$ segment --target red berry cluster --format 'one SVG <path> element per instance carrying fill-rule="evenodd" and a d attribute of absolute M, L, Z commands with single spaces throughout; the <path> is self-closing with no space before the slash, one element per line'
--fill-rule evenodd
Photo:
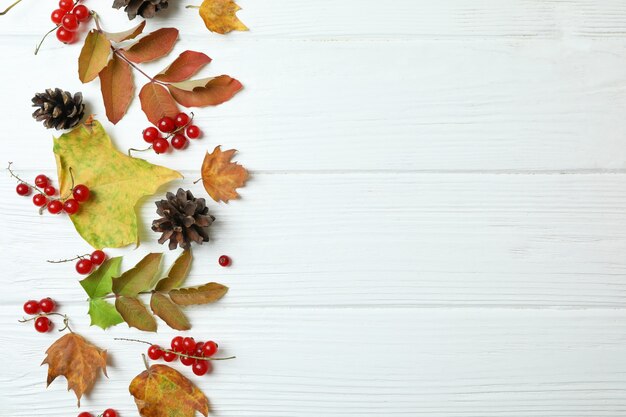
<path fill-rule="evenodd" d="M 168 117 L 164 117 L 159 120 L 156 127 L 150 126 L 143 131 L 143 139 L 147 142 L 152 144 L 152 147 L 157 154 L 161 154 L 168 151 L 170 144 L 167 139 L 171 139 L 171 144 L 174 149 L 181 150 L 185 148 L 188 143 L 188 139 L 196 139 L 200 137 L 202 131 L 195 125 L 191 124 L 193 120 L 193 113 L 191 113 L 191 117 L 185 113 L 180 112 L 175 118 Z M 165 137 L 160 133 L 166 133 Z"/>
<path fill-rule="evenodd" d="M 79 274 L 84 275 L 88 274 L 92 272 L 95 266 L 99 266 L 104 262 L 106 258 L 106 254 L 101 250 L 96 250 L 88 256 L 80 256 L 75 266 L 76 270 Z"/>
<path fill-rule="evenodd" d="M 88 201 L 90 197 L 90 191 L 88 187 L 82 184 L 77 185 L 72 188 L 72 195 L 65 198 L 57 197 L 57 189 L 52 185 L 50 179 L 46 176 L 41 174 L 36 177 L 34 186 L 27 183 L 16 177 L 20 181 L 16 187 L 17 194 L 21 196 L 29 196 L 34 188 L 37 192 L 32 199 L 34 206 L 40 207 L 40 211 L 47 207 L 48 212 L 52 214 L 58 214 L 63 211 L 70 215 L 77 213 L 80 207 L 80 203 Z"/>
<path fill-rule="evenodd" d="M 57 25 L 56 36 L 59 41 L 68 44 L 73 42 L 76 38 L 76 34 L 81 22 L 87 21 L 90 18 L 91 14 L 90 10 L 84 5 L 75 3 L 71 0 L 59 0 L 59 8 L 53 11 L 51 15 L 52 22 Z"/>
<path fill-rule="evenodd" d="M 116 411 L 110 408 L 106 410 L 100 415 L 97 417 L 118 417 L 118 415 Z M 92 413 L 86 412 L 82 412 L 77 416 L 80 417 L 94 417 Z"/>
<path fill-rule="evenodd" d="M 175 361 L 179 356 L 182 364 L 186 366 L 191 366 L 194 374 L 201 376 L 211 372 L 212 368 L 210 359 L 218 350 L 218 345 L 213 341 L 201 342 L 197 342 L 191 337 L 176 336 L 171 341 L 171 350 L 167 349 L 163 349 L 157 345 L 151 345 L 148 350 L 147 354 L 153 360 L 157 360 L 163 358 L 164 361 L 169 362 Z"/>
<path fill-rule="evenodd" d="M 35 319 L 34 325 L 36 330 L 41 333 L 45 333 L 49 331 L 51 327 L 51 321 L 46 315 L 53 312 L 57 304 L 50 298 L 48 297 L 38 301 L 34 300 L 30 300 L 25 303 L 23 307 L 24 312 L 29 315 L 40 315 Z"/>

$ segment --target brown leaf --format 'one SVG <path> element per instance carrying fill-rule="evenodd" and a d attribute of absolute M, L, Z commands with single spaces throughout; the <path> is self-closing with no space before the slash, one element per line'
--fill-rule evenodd
<path fill-rule="evenodd" d="M 168 91 L 161 85 L 151 82 L 143 86 L 139 94 L 139 98 L 141 103 L 141 107 L 148 119 L 155 126 L 162 117 L 167 116 L 174 118 L 179 112 L 179 109 L 176 103 Z"/>
<path fill-rule="evenodd" d="M 134 94 L 134 87 L 131 68 L 129 64 L 114 54 L 108 64 L 99 74 L 101 85 L 101 90 L 106 111 L 107 118 L 114 124 L 120 121 L 125 114 L 129 106 Z"/>
<path fill-rule="evenodd" d="M 104 33 L 108 39 L 114 42 L 120 42 L 133 39 L 142 33 L 144 28 L 146 24 L 145 20 L 140 23 L 140 24 L 133 28 L 126 31 L 114 33 L 104 32 Z"/>
<path fill-rule="evenodd" d="M 78 71 L 80 81 L 84 83 L 89 82 L 96 78 L 100 72 L 107 64 L 111 50 L 111 44 L 104 34 L 94 29 L 88 33 L 86 38 L 78 60 Z"/>
<path fill-rule="evenodd" d="M 139 63 L 151 61 L 167 55 L 173 48 L 178 36 L 178 30 L 174 28 L 162 28 L 151 33 L 142 38 L 135 44 L 126 50 L 122 50 L 122 52 L 126 58 L 135 63 Z"/>
<path fill-rule="evenodd" d="M 68 390 L 74 390 L 80 407 L 80 400 L 83 394 L 88 393 L 94 385 L 100 370 L 101 370 L 106 377 L 106 367 L 107 355 L 106 350 L 102 350 L 90 343 L 81 336 L 75 333 L 70 333 L 63 336 L 53 343 L 46 351 L 47 355 L 42 364 L 48 364 L 48 370 L 47 385 L 49 385 L 59 376 L 63 376 L 67 379 L 68 385 Z"/>
<path fill-rule="evenodd" d="M 159 281 L 155 289 L 157 291 L 167 292 L 173 289 L 180 287 L 185 280 L 191 267 L 192 257 L 191 250 L 184 250 L 179 256 L 174 263 L 169 271 L 167 276 Z"/>
<path fill-rule="evenodd" d="M 187 318 L 178 306 L 171 301 L 170 298 L 162 293 L 156 292 L 152 294 L 150 305 L 154 314 L 161 318 L 164 321 L 172 328 L 178 330 L 189 330 L 191 326 Z"/>
<path fill-rule="evenodd" d="M 208 29 L 213 32 L 224 34 L 234 30 L 241 31 L 247 31 L 248 29 L 236 16 L 236 12 L 241 9 L 233 0 L 204 0 L 200 7 L 199 13 Z"/>
<path fill-rule="evenodd" d="M 211 58 L 203 53 L 194 51 L 184 51 L 163 71 L 154 77 L 157 80 L 164 82 L 180 82 L 188 79 L 200 70 L 204 66 L 211 62 Z"/>
<path fill-rule="evenodd" d="M 176 304 L 184 306 L 191 305 L 206 304 L 215 302 L 222 298 L 228 291 L 228 287 L 218 283 L 211 282 L 201 286 L 178 289 L 170 291 L 169 296 Z"/>
<path fill-rule="evenodd" d="M 116 298 L 115 307 L 129 327 L 134 327 L 140 330 L 152 332 L 157 332 L 157 324 L 155 319 L 139 299 L 130 297 L 120 296 Z"/>
<path fill-rule="evenodd" d="M 192 80 L 168 85 L 171 94 L 177 102 L 186 107 L 203 107 L 211 105 L 218 105 L 229 100 L 238 92 L 243 88 L 242 84 L 237 80 L 227 75 L 222 75 L 217 77 L 209 78 L 198 80 Z"/>
<path fill-rule="evenodd" d="M 203 185 L 210 196 L 217 202 L 222 201 L 227 202 L 231 199 L 235 199 L 239 196 L 235 188 L 243 186 L 248 177 L 248 172 L 244 167 L 231 160 L 237 150 L 232 149 L 224 152 L 223 153 L 218 145 L 210 155 L 207 151 L 201 170 Z"/>
<path fill-rule="evenodd" d="M 194 417 L 196 410 L 206 417 L 210 411 L 208 398 L 195 385 L 179 372 L 168 366 L 158 364 L 151 367 L 134 378 L 129 387 L 130 394 L 134 397 L 139 413 L 143 417 Z"/>
<path fill-rule="evenodd" d="M 115 294 L 131 297 L 137 296 L 140 292 L 152 289 L 158 280 L 157 271 L 158 273 L 163 253 L 150 253 L 143 258 L 135 267 L 125 272 L 119 277 L 113 279 L 112 289 Z"/>

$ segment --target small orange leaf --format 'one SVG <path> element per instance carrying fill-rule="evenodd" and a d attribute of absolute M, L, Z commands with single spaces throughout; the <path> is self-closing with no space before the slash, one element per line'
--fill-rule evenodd
<path fill-rule="evenodd" d="M 129 106 L 134 94 L 134 88 L 131 68 L 129 64 L 115 54 L 108 64 L 99 74 L 101 85 L 101 90 L 107 117 L 113 124 L 117 124 L 124 116 Z"/>
<path fill-rule="evenodd" d="M 248 172 L 244 167 L 231 160 L 237 150 L 232 149 L 224 152 L 223 153 L 218 145 L 210 155 L 207 151 L 201 170 L 202 181 L 205 188 L 209 195 L 217 202 L 222 201 L 227 202 L 231 199 L 235 199 L 239 197 L 236 188 L 243 186 L 248 178 Z"/>
<path fill-rule="evenodd" d="M 142 38 L 132 46 L 126 50 L 122 50 L 122 52 L 126 58 L 133 62 L 138 63 L 146 62 L 154 60 L 168 54 L 173 48 L 178 36 L 178 30 L 174 28 L 162 28 L 151 33 Z"/>
<path fill-rule="evenodd" d="M 222 75 L 217 77 L 198 80 L 192 80 L 168 85 L 168 88 L 173 97 L 177 102 L 186 107 L 203 107 L 211 105 L 218 105 L 229 100 L 238 92 L 242 89 L 242 84 L 237 80 L 227 75 Z"/>
<path fill-rule="evenodd" d="M 150 82 L 143 86 L 139 94 L 142 109 L 151 123 L 156 125 L 161 118 L 165 116 L 174 117 L 179 113 L 179 109 L 176 103 L 168 91 L 161 85 L 151 82 Z"/>
<path fill-rule="evenodd" d="M 104 32 L 108 39 L 115 42 L 121 42 L 127 40 L 133 39 L 142 33 L 144 28 L 146 24 L 146 19 L 137 26 L 126 31 L 114 33 Z"/>
<path fill-rule="evenodd" d="M 86 83 L 91 81 L 97 77 L 100 72 L 107 64 L 111 50 L 111 46 L 110 42 L 103 33 L 99 32 L 94 29 L 88 33 L 78 59 L 78 68 L 79 78 L 82 83 Z"/>
<path fill-rule="evenodd" d="M 182 53 L 166 69 L 154 77 L 156 80 L 164 82 L 180 82 L 188 79 L 200 70 L 204 66 L 211 62 L 211 58 L 203 53 L 189 50 Z"/>
<path fill-rule="evenodd" d="M 208 29 L 213 32 L 224 34 L 234 30 L 241 31 L 246 31 L 249 29 L 236 17 L 236 12 L 241 9 L 233 0 L 204 0 L 199 9 L 199 13 Z"/>

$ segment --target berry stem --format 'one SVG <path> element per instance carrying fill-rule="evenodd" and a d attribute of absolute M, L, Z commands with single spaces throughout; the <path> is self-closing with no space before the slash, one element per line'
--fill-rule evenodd
<path fill-rule="evenodd" d="M 37 45 L 35 49 L 34 54 L 37 55 L 42 45 L 45 40 L 49 35 L 60 27 L 60 25 L 58 25 L 56 26 L 50 30 L 45 34 Z"/>
<path fill-rule="evenodd" d="M 82 259 L 86 258 L 90 256 L 90 254 L 86 254 L 82 255 L 76 255 L 76 257 L 70 259 L 56 260 L 58 261 L 48 260 L 45 262 L 56 264 L 62 263 L 76 261 L 74 260 Z"/>
<path fill-rule="evenodd" d="M 182 353 L 173 351 L 173 350 L 161 348 L 161 350 L 165 352 L 169 352 L 181 357 L 185 357 L 198 360 L 216 361 L 223 360 L 228 360 L 235 359 L 236 356 L 217 358 L 211 357 L 204 357 L 189 355 Z M 127 341 L 146 344 L 149 345 L 153 345 L 152 343 L 145 341 L 136 339 L 122 338 L 114 338 L 114 340 Z M 145 354 L 144 357 L 145 359 Z"/>
<path fill-rule="evenodd" d="M 0 12 L 0 16 L 3 15 L 7 14 L 10 10 L 22 1 L 23 0 L 16 0 L 16 1 L 6 8 L 4 11 Z"/>
<path fill-rule="evenodd" d="M 59 332 L 66 330 L 66 329 L 72 333 L 74 331 L 70 328 L 69 323 L 69 318 L 67 315 L 55 312 L 51 312 L 49 313 L 41 313 L 37 315 L 27 319 L 25 318 L 18 320 L 18 322 L 23 323 L 24 323 L 35 320 L 41 317 L 47 317 L 53 315 L 64 317 L 63 318 L 64 327 L 60 329 L 59 328 Z"/>
<path fill-rule="evenodd" d="M 190 118 L 188 122 L 185 125 L 178 127 L 168 134 L 165 139 L 169 139 L 180 132 L 187 128 L 188 126 L 192 124 L 194 116 L 194 112 L 190 112 L 191 117 Z"/>
<path fill-rule="evenodd" d="M 152 144 L 151 146 L 148 147 L 144 149 L 130 148 L 128 150 L 128 154 L 131 158 L 132 157 L 131 153 L 132 151 L 137 152 L 144 152 L 149 150 L 153 148 Z"/>
<path fill-rule="evenodd" d="M 11 168 L 11 167 L 13 163 L 9 161 L 7 169 L 11 176 L 17 179 L 19 182 L 27 185 L 38 192 L 44 195 L 44 191 L 42 190 L 38 187 L 25 181 L 22 179 L 16 174 L 14 172 Z"/>

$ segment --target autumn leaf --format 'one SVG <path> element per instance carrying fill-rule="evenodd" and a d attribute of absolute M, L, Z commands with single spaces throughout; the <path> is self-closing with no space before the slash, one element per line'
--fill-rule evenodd
<path fill-rule="evenodd" d="M 191 267 L 192 257 L 191 250 L 185 250 L 178 257 L 170 269 L 166 277 L 159 281 L 155 289 L 157 291 L 167 292 L 173 289 L 180 287 L 185 280 Z"/>
<path fill-rule="evenodd" d="M 211 105 L 218 105 L 229 100 L 238 92 L 242 89 L 242 84 L 237 80 L 227 75 L 222 75 L 217 77 L 195 80 L 186 81 L 178 83 L 169 84 L 168 89 L 175 100 L 182 105 L 186 107 L 203 107 Z"/>
<path fill-rule="evenodd" d="M 107 260 L 88 276 L 79 282 L 89 297 L 89 308 L 88 313 L 91 319 L 91 324 L 106 329 L 121 323 L 123 319 L 112 304 L 102 298 L 111 293 L 113 277 L 118 276 L 119 274 L 122 257 L 115 257 Z"/>
<path fill-rule="evenodd" d="M 159 81 L 171 83 L 172 82 L 180 82 L 188 79 L 200 70 L 204 66 L 211 62 L 211 58 L 203 53 L 189 50 L 182 53 L 164 70 L 153 78 Z"/>
<path fill-rule="evenodd" d="M 129 327 L 134 327 L 140 330 L 152 332 L 157 332 L 157 324 L 155 318 L 150 313 L 145 306 L 139 299 L 133 297 L 117 296 L 115 303 L 115 307 Z"/>
<path fill-rule="evenodd" d="M 129 48 L 124 50 L 121 50 L 125 57 L 131 61 L 137 63 L 147 62 L 157 59 L 166 55 L 172 50 L 178 37 L 178 30 L 174 28 L 162 28 L 151 33 L 145 36 Z"/>
<path fill-rule="evenodd" d="M 81 125 L 55 139 L 53 149 L 56 157 L 61 196 L 71 194 L 72 179 L 70 173 L 70 167 L 77 183 L 87 185 L 91 191 L 91 199 L 81 205 L 79 212 L 69 217 L 79 234 L 92 246 L 99 249 L 125 246 L 134 243 L 138 243 L 138 232 L 136 206 L 141 197 L 152 194 L 163 184 L 182 177 L 180 173 L 166 168 L 151 164 L 144 160 L 127 156 L 114 148 L 109 137 L 99 122 L 94 121 L 89 125 Z"/>
<path fill-rule="evenodd" d="M 63 376 L 67 379 L 68 385 L 68 390 L 71 389 L 75 392 L 79 406 L 82 395 L 89 392 L 94 385 L 100 370 L 106 377 L 106 369 L 107 353 L 87 341 L 81 336 L 75 333 L 70 333 L 63 336 L 53 343 L 46 351 L 47 356 L 42 363 L 49 366 L 48 371 L 47 384 L 49 385 L 59 376 Z"/>
<path fill-rule="evenodd" d="M 210 411 L 208 398 L 196 386 L 179 372 L 168 366 L 158 364 L 151 367 L 134 378 L 129 387 L 130 394 L 134 397 L 139 413 L 143 417 L 194 417 L 196 410 L 206 417 Z"/>
<path fill-rule="evenodd" d="M 142 33 L 144 28 L 146 24 L 146 19 L 137 26 L 126 31 L 114 33 L 104 32 L 104 33 L 108 39 L 114 42 L 122 42 L 126 40 L 130 40 L 133 39 Z"/>
<path fill-rule="evenodd" d="M 246 31 L 249 29 L 236 17 L 236 12 L 241 9 L 233 0 L 204 0 L 199 9 L 199 13 L 208 29 L 213 32 L 224 34 L 234 30 L 241 31 Z"/>
<path fill-rule="evenodd" d="M 111 46 L 109 41 L 105 35 L 95 29 L 88 33 L 86 38 L 78 60 L 78 68 L 79 78 L 81 82 L 86 83 L 91 81 L 97 77 L 100 72 L 107 64 L 111 50 Z"/>
<path fill-rule="evenodd" d="M 184 330 L 188 330 L 192 327 L 187 318 L 178 306 L 170 300 L 168 296 L 159 292 L 154 292 L 151 297 L 150 305 L 153 313 L 162 319 L 169 326 L 174 329 L 183 331 Z"/>
<path fill-rule="evenodd" d="M 120 277 L 113 279 L 112 289 L 115 294 L 130 297 L 134 297 L 144 291 L 152 289 L 158 280 L 157 271 L 158 273 L 163 253 L 150 253 L 143 258 L 135 267 L 123 273 Z"/>
<path fill-rule="evenodd" d="M 172 301 L 179 305 L 186 306 L 191 305 L 206 304 L 215 302 L 222 298 L 228 291 L 228 287 L 218 283 L 213 282 L 195 287 L 183 288 L 170 291 L 169 295 Z"/>
<path fill-rule="evenodd" d="M 211 154 L 207 152 L 201 169 L 202 181 L 205 188 L 209 195 L 217 202 L 222 201 L 227 202 L 231 199 L 235 199 L 239 196 L 236 189 L 244 185 L 248 177 L 248 172 L 244 167 L 231 160 L 237 150 L 232 149 L 222 153 L 220 146 L 217 146 Z"/>
<path fill-rule="evenodd" d="M 179 113 L 179 109 L 176 103 L 168 91 L 160 84 L 150 82 L 144 85 L 139 94 L 142 109 L 151 123 L 157 125 L 159 120 L 163 117 L 166 116 L 174 118 Z"/>
<path fill-rule="evenodd" d="M 129 106 L 134 95 L 134 87 L 131 68 L 129 64 L 116 55 L 114 55 L 107 65 L 99 74 L 102 95 L 107 117 L 113 124 L 117 124 L 125 114 Z"/>

